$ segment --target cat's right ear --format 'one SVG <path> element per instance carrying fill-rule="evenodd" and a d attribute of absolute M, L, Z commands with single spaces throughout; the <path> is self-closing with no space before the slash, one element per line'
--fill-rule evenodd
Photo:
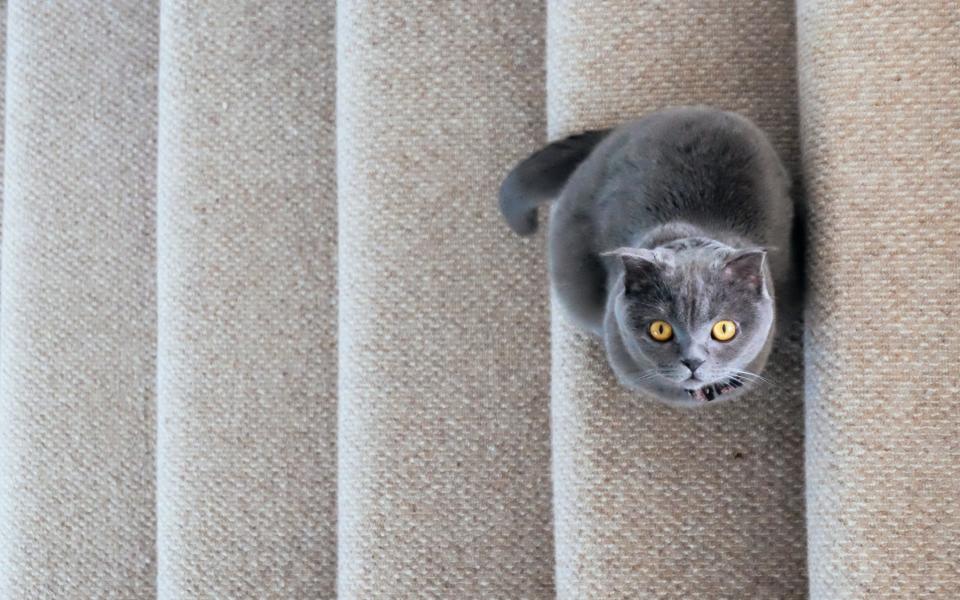
<path fill-rule="evenodd" d="M 601 254 L 605 256 L 617 256 L 623 264 L 624 270 L 624 287 L 627 295 L 642 295 L 649 291 L 658 277 L 660 272 L 661 266 L 654 252 L 648 249 L 628 248 L 620 248 Z"/>
<path fill-rule="evenodd" d="M 608 134 L 611 130 L 592 130 L 556 141 L 536 152 L 515 166 L 503 181 L 499 193 L 499 207 L 509 226 L 519 235 L 529 235 L 537 229 L 537 208 L 539 204 L 552 200 L 557 197 L 576 168 Z"/>

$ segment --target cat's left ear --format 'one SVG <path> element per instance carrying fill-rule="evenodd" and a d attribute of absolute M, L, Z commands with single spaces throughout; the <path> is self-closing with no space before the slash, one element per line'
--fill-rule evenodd
<path fill-rule="evenodd" d="M 763 248 L 747 248 L 738 250 L 728 257 L 722 269 L 722 279 L 727 283 L 742 285 L 760 295 L 764 289 L 764 277 L 763 266 L 766 259 L 767 250 Z"/>

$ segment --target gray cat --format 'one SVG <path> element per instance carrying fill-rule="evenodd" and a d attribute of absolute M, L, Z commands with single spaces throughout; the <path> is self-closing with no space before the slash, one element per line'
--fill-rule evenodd
<path fill-rule="evenodd" d="M 668 404 L 690 406 L 741 395 L 759 382 L 774 340 L 778 313 L 795 315 L 797 285 L 792 250 L 794 206 L 790 196 L 790 177 L 765 134 L 744 116 L 703 107 L 682 107 L 663 110 L 611 130 L 591 131 L 550 144 L 514 167 L 500 189 L 500 208 L 512 230 L 527 236 L 537 228 L 537 204 L 557 198 L 549 222 L 549 262 L 552 286 L 558 299 L 575 324 L 603 339 L 611 368 L 624 386 L 648 392 Z"/>

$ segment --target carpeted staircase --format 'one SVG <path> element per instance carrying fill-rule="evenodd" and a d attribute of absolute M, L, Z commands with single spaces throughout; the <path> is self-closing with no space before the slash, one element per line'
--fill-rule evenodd
<path fill-rule="evenodd" d="M 308 0 L 7 0 L 5 10 L 2 245 L 0 271 L 0 599 L 521 598 L 960 598 L 960 412 L 957 407 L 960 301 L 960 6 L 946 0 L 908 2 L 552 0 L 548 1 Z M 783 335 L 767 374 L 774 382 L 745 399 L 697 411 L 669 409 L 618 387 L 598 344 L 576 331 L 550 301 L 542 233 L 526 240 L 513 236 L 496 211 L 496 190 L 507 169 L 546 140 L 638 116 L 664 105 L 703 103 L 741 111 L 767 130 L 806 194 L 808 309 Z"/>

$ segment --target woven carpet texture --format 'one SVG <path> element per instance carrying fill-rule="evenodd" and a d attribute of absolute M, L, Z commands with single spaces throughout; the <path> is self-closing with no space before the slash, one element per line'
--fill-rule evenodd
<path fill-rule="evenodd" d="M 415 0 L 0 0 L 3 191 L 0 266 L 0 599 L 364 599 L 813 598 L 818 600 L 960 598 L 960 415 L 952 399 L 960 384 L 960 308 L 960 5 L 951 0 L 848 2 L 827 1 Z M 543 235 L 514 236 L 497 213 L 497 188 L 511 166 L 552 139 L 682 104 L 706 104 L 742 112 L 766 130 L 791 171 L 803 209 L 807 260 L 805 314 L 783 329 L 765 375 L 773 382 L 740 400 L 699 410 L 670 409 L 616 384 L 600 344 L 576 330 L 550 295 Z"/>
<path fill-rule="evenodd" d="M 543 8 L 531 3 L 500 3 L 495 11 L 485 3 L 418 3 L 370 1 L 339 2 L 337 28 L 338 72 L 339 349 L 338 528 L 340 596 L 347 598 L 374 598 L 388 590 L 397 597 L 550 597 L 553 573 L 549 467 L 549 341 L 545 267 L 541 240 L 519 240 L 501 223 L 494 198 L 505 167 L 545 142 Z"/>
<path fill-rule="evenodd" d="M 138 598 L 153 595 L 156 564 L 155 490 L 156 388 L 156 171 L 158 6 L 141 0 L 107 3 L 91 0 L 61 3 L 11 2 L 6 7 L 7 42 L 2 271 L 0 282 L 0 584 L 0 598 Z"/>
<path fill-rule="evenodd" d="M 157 449 L 158 595 L 164 598 L 188 598 L 200 594 L 214 598 L 265 597 L 278 593 L 295 599 L 332 596 L 335 564 L 336 330 L 336 198 L 334 140 L 334 6 L 332 2 L 273 1 L 256 4 L 229 1 L 195 2 L 178 0 L 162 4 L 160 25 L 159 116 L 157 223 L 158 246 Z"/>
<path fill-rule="evenodd" d="M 858 6 L 823 1 L 801 2 L 798 8 L 799 71 L 804 172 L 809 187 L 811 246 L 806 340 L 807 492 L 811 594 L 815 598 L 960 598 L 960 417 L 956 409 L 960 337 L 953 332 L 960 317 L 960 190 L 960 4 L 927 2 L 907 5 L 886 0 Z"/>

